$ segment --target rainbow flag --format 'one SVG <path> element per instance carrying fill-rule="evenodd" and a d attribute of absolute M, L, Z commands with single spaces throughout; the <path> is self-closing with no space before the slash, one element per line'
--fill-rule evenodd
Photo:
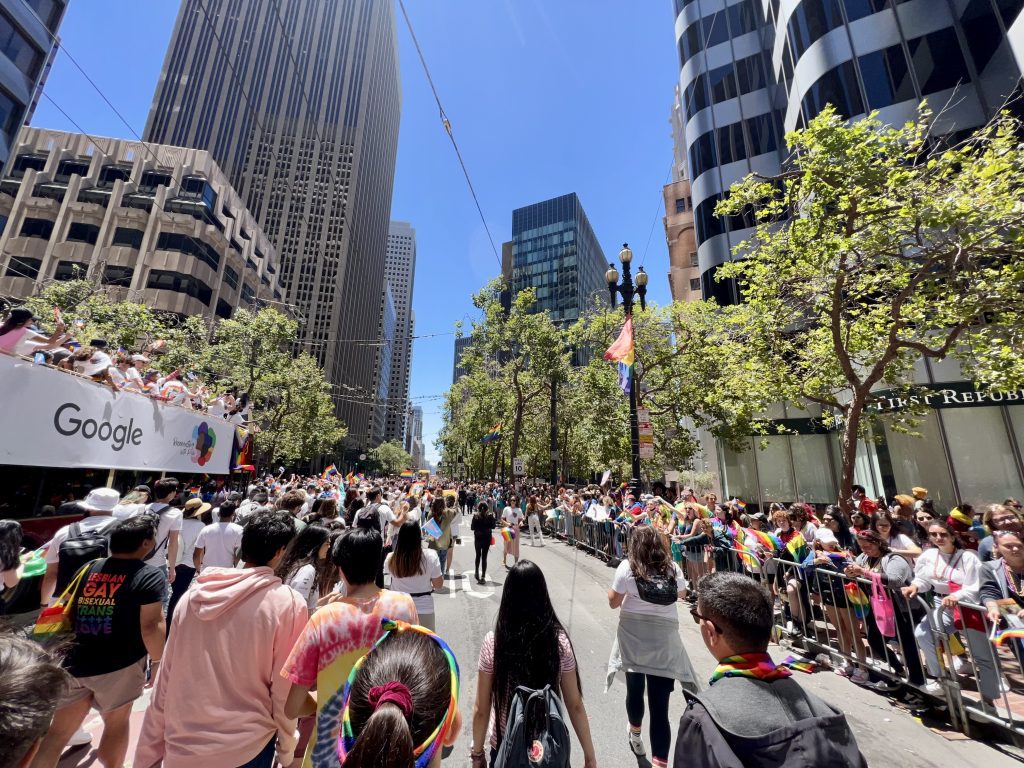
<path fill-rule="evenodd" d="M 502 436 L 502 429 L 503 423 L 501 421 L 486 434 L 481 439 L 481 443 L 488 443 L 500 439 Z"/>
<path fill-rule="evenodd" d="M 746 534 L 755 538 L 761 546 L 768 550 L 776 552 L 781 552 L 783 548 L 782 542 L 773 534 L 749 528 L 745 529 Z"/>
<path fill-rule="evenodd" d="M 797 532 L 795 534 L 786 545 L 786 549 L 793 557 L 796 563 L 802 563 L 810 553 L 810 549 L 801 533 Z"/>
<path fill-rule="evenodd" d="M 425 486 L 423 482 L 416 482 L 411 485 L 409 492 L 411 496 L 418 496 L 422 495 Z"/>
<path fill-rule="evenodd" d="M 625 394 L 629 394 L 630 390 L 635 359 L 635 350 L 631 315 L 626 318 L 624 326 L 619 336 L 606 351 L 603 356 L 605 360 L 618 363 L 619 373 L 619 385 Z"/>
<path fill-rule="evenodd" d="M 403 479 L 415 479 L 415 472 L 410 469 L 406 469 L 401 472 L 400 477 Z"/>
<path fill-rule="evenodd" d="M 753 569 L 759 566 L 759 561 L 748 546 L 738 538 L 734 542 L 734 547 L 739 553 L 740 558 L 744 564 Z"/>
<path fill-rule="evenodd" d="M 810 674 L 814 673 L 817 668 L 816 662 L 800 658 L 790 655 L 783 660 L 780 665 L 795 670 Z"/>
<path fill-rule="evenodd" d="M 747 504 L 738 498 L 733 500 L 733 504 L 738 507 L 742 510 L 745 510 Z"/>
<path fill-rule="evenodd" d="M 515 533 L 514 529 L 508 528 L 501 528 L 501 535 L 502 539 L 506 542 L 512 542 L 515 538 Z"/>
<path fill-rule="evenodd" d="M 996 646 L 1001 646 L 1006 640 L 1015 639 L 1024 639 L 1024 629 L 1014 628 L 1015 629 L 998 630 L 993 632 L 992 639 Z"/>
<path fill-rule="evenodd" d="M 332 463 L 325 469 L 321 475 L 321 480 L 326 480 L 333 475 L 338 473 L 335 464 Z"/>
<path fill-rule="evenodd" d="M 844 590 L 849 604 L 855 616 L 859 619 L 865 618 L 870 613 L 870 600 L 861 588 L 855 582 L 847 582 L 844 586 Z"/>

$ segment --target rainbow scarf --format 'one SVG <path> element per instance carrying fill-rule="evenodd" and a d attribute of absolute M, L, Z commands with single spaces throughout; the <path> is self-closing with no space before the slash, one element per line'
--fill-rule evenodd
<path fill-rule="evenodd" d="M 776 666 L 767 653 L 752 653 L 732 656 L 721 660 L 709 679 L 712 685 L 722 678 L 735 677 L 744 677 L 758 679 L 764 682 L 771 682 L 789 677 L 793 674 L 786 666 Z"/>
<path fill-rule="evenodd" d="M 604 360 L 618 363 L 619 375 L 619 385 L 625 394 L 630 394 L 632 375 L 635 358 L 635 351 L 631 315 L 626 317 L 626 321 L 618 337 L 604 353 Z"/>

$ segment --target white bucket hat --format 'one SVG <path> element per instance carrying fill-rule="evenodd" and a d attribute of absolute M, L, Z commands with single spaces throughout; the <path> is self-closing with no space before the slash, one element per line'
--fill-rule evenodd
<path fill-rule="evenodd" d="M 94 511 L 111 512 L 120 501 L 120 495 L 115 489 L 104 487 L 92 489 L 87 496 L 80 504 Z"/>

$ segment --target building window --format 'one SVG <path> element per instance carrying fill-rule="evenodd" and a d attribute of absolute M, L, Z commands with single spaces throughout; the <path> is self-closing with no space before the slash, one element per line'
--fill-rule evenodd
<path fill-rule="evenodd" d="M 689 282 L 689 286 L 691 291 L 700 291 L 700 278 L 691 278 Z"/>
<path fill-rule="evenodd" d="M 714 209 L 720 199 L 720 195 L 716 195 L 703 201 L 695 207 L 695 225 L 699 241 L 702 243 L 725 232 L 725 223 L 723 219 L 714 215 Z"/>
<path fill-rule="evenodd" d="M 181 252 L 195 257 L 215 271 L 219 270 L 220 255 L 211 245 L 187 235 L 175 233 L 161 233 L 156 246 L 157 250 L 169 250 Z"/>
<path fill-rule="evenodd" d="M 45 167 L 48 158 L 44 155 L 21 154 L 16 157 L 12 165 L 10 174 L 12 178 L 22 178 L 27 170 L 31 170 L 42 171 Z"/>
<path fill-rule="evenodd" d="M 704 273 L 701 278 L 702 284 L 702 295 L 705 300 L 713 300 L 721 306 L 736 305 L 735 278 L 731 278 L 721 281 L 715 279 L 718 270 L 720 265 L 716 265 Z"/>
<path fill-rule="evenodd" d="M 24 106 L 18 103 L 5 92 L 0 89 L 0 131 L 7 140 L 8 145 L 13 144 L 13 140 L 16 133 L 19 130 L 25 110 Z"/>
<path fill-rule="evenodd" d="M 26 0 L 27 4 L 36 12 L 36 14 L 50 32 L 56 32 L 57 24 L 61 14 L 62 4 L 55 0 Z"/>
<path fill-rule="evenodd" d="M 54 222 L 45 219 L 33 218 L 26 218 L 22 225 L 20 236 L 25 237 L 32 237 L 44 239 L 49 239 L 52 234 Z"/>
<path fill-rule="evenodd" d="M 699 266 L 698 254 L 696 250 L 690 253 L 690 266 L 695 267 Z"/>
<path fill-rule="evenodd" d="M 719 163 L 723 165 L 745 159 L 746 155 L 742 123 L 734 123 L 717 129 L 717 139 L 719 154 Z"/>
<path fill-rule="evenodd" d="M 255 291 L 250 285 L 243 283 L 241 291 L 241 299 L 245 302 L 251 304 L 255 296 Z"/>
<path fill-rule="evenodd" d="M 149 275 L 146 288 L 168 290 L 183 293 L 200 301 L 208 307 L 212 297 L 212 291 L 204 282 L 192 276 L 174 272 L 157 270 L 152 270 Z"/>
<path fill-rule="evenodd" d="M 712 103 L 720 103 L 729 99 L 734 98 L 738 95 L 735 75 L 732 63 L 726 65 L 712 70 L 708 74 L 712 99 Z"/>
<path fill-rule="evenodd" d="M 703 30 L 704 44 L 706 48 L 726 42 L 729 38 L 729 33 L 724 14 L 717 12 L 703 18 L 701 24 Z"/>
<path fill-rule="evenodd" d="M 748 156 L 752 157 L 777 151 L 777 143 L 776 134 L 773 128 L 773 114 L 763 114 L 754 116 L 745 121 L 750 137 Z"/>
<path fill-rule="evenodd" d="M 33 280 L 37 278 L 41 267 L 42 261 L 39 259 L 24 257 L 12 257 L 9 262 L 5 275 L 9 277 L 25 277 Z"/>
<path fill-rule="evenodd" d="M 849 22 L 851 22 L 880 11 L 892 6 L 891 0 L 844 0 L 844 4 Z"/>
<path fill-rule="evenodd" d="M 742 0 L 740 2 L 728 7 L 728 14 L 731 36 L 735 38 L 741 35 L 755 30 L 757 25 L 757 12 L 754 6 L 753 0 Z"/>
<path fill-rule="evenodd" d="M 961 16 L 964 35 L 978 74 L 981 74 L 1004 39 L 1000 26 L 992 6 L 989 0 L 971 0 Z"/>
<path fill-rule="evenodd" d="M 54 279 L 58 281 L 63 281 L 77 279 L 84 279 L 87 273 L 88 265 L 84 263 L 69 261 L 59 261 L 54 274 Z"/>
<path fill-rule="evenodd" d="M 788 33 L 793 47 L 794 59 L 799 59 L 810 46 L 824 35 L 842 24 L 841 12 L 835 0 L 804 0 L 798 6 L 790 18 L 788 25 Z"/>
<path fill-rule="evenodd" d="M 232 268 L 226 265 L 224 269 L 224 273 L 223 280 L 228 286 L 234 290 L 238 290 L 239 277 L 238 273 Z"/>
<path fill-rule="evenodd" d="M 218 299 L 215 313 L 217 317 L 224 319 L 230 319 L 232 312 L 232 306 L 226 301 L 222 299 Z"/>
<path fill-rule="evenodd" d="M 701 135 L 690 149 L 690 165 L 693 178 L 698 178 L 701 174 L 717 165 L 715 142 L 715 131 L 711 130 Z"/>
<path fill-rule="evenodd" d="M 915 94 L 906 59 L 902 46 L 897 45 L 862 56 L 858 59 L 869 109 L 880 109 L 896 103 L 915 98 Z"/>
<path fill-rule="evenodd" d="M 137 250 L 141 248 L 142 241 L 144 237 L 144 231 L 133 228 L 117 227 L 115 231 L 111 246 L 126 246 Z"/>
<path fill-rule="evenodd" d="M 741 94 L 748 93 L 765 87 L 766 80 L 761 54 L 756 54 L 736 61 L 736 65 L 738 89 Z"/>
<path fill-rule="evenodd" d="M 143 172 L 139 185 L 139 192 L 149 194 L 155 193 L 158 187 L 165 186 L 170 186 L 172 180 L 169 173 L 162 171 L 151 171 Z"/>
<path fill-rule="evenodd" d="M 677 198 L 675 201 L 675 213 L 684 213 L 687 209 L 687 200 L 684 196 L 683 198 Z"/>
<path fill-rule="evenodd" d="M 115 181 L 121 181 L 128 182 L 131 177 L 131 167 L 116 165 L 109 165 L 102 168 L 99 176 L 98 187 L 103 188 L 107 188 L 112 187 Z"/>
<path fill-rule="evenodd" d="M 804 115 L 808 121 L 820 113 L 827 104 L 832 104 L 843 117 L 850 118 L 865 111 L 852 62 L 848 61 L 821 76 L 807 92 L 802 103 Z"/>
<path fill-rule="evenodd" d="M 702 71 L 691 84 L 686 87 L 684 94 L 685 102 L 683 106 L 687 117 L 691 116 L 704 109 L 710 105 L 708 94 L 706 76 Z"/>
<path fill-rule="evenodd" d="M 1003 19 L 1004 24 L 1007 28 L 1011 27 L 1022 9 L 1024 9 L 1024 1 L 1020 0 L 996 0 L 996 4 Z"/>
<path fill-rule="evenodd" d="M 109 285 L 125 287 L 130 287 L 134 272 L 134 268 L 129 266 L 107 266 L 104 270 L 102 281 L 104 285 Z"/>
<path fill-rule="evenodd" d="M 66 182 L 74 175 L 87 176 L 89 171 L 89 163 L 85 161 L 75 160 L 64 160 L 59 163 L 56 176 L 56 180 Z"/>
<path fill-rule="evenodd" d="M 959 44 L 956 33 L 951 27 L 908 41 L 908 47 L 912 63 L 923 95 L 955 87 L 959 83 L 969 81 L 969 74 Z"/>
<path fill-rule="evenodd" d="M 65 241 L 72 242 L 82 242 L 94 245 L 97 241 L 99 232 L 99 226 L 78 222 L 70 224 L 67 236 Z"/>
<path fill-rule="evenodd" d="M 31 81 L 35 81 L 38 74 L 43 55 L 15 25 L 6 13 L 0 13 L 0 51 Z"/>

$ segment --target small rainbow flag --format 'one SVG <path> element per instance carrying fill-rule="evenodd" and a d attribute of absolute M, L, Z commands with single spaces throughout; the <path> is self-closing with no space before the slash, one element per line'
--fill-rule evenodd
<path fill-rule="evenodd" d="M 424 490 L 425 486 L 423 482 L 416 482 L 411 485 L 409 492 L 411 496 L 420 496 Z"/>
<path fill-rule="evenodd" d="M 486 434 L 481 439 L 481 443 L 488 443 L 500 439 L 502 436 L 502 429 L 503 423 L 501 421 Z"/>
<path fill-rule="evenodd" d="M 781 552 L 783 548 L 782 542 L 773 534 L 749 528 L 745 529 L 746 534 L 755 538 L 761 546 L 770 551 Z"/>
<path fill-rule="evenodd" d="M 816 662 L 790 655 L 783 660 L 780 665 L 795 670 L 810 674 L 814 673 L 817 668 Z"/>
<path fill-rule="evenodd" d="M 331 463 L 323 472 L 320 479 L 326 480 L 333 475 L 338 473 L 335 464 Z"/>
<path fill-rule="evenodd" d="M 403 479 L 415 479 L 415 472 L 410 469 L 406 469 L 401 472 L 400 477 Z"/>
<path fill-rule="evenodd" d="M 514 529 L 508 528 L 501 528 L 501 536 L 505 542 L 512 542 L 515 538 L 515 534 Z"/>
<path fill-rule="evenodd" d="M 1013 628 L 1015 629 L 1010 629 L 995 631 L 991 639 L 995 644 L 997 646 L 1001 646 L 1006 640 L 1015 639 L 1024 639 L 1024 628 Z"/>
<path fill-rule="evenodd" d="M 732 503 L 736 506 L 743 510 L 747 507 L 746 503 L 741 500 L 737 498 L 738 499 L 734 499 Z"/>
<path fill-rule="evenodd" d="M 744 564 L 753 569 L 759 566 L 759 562 L 752 552 L 750 548 L 737 538 L 734 543 L 734 548 L 739 551 L 739 555 Z"/>
<path fill-rule="evenodd" d="M 796 563 L 802 563 L 810 552 L 810 550 L 804 538 L 800 532 L 796 532 L 795 534 L 786 545 L 786 549 L 793 557 Z"/>
<path fill-rule="evenodd" d="M 855 582 L 847 582 L 844 586 L 844 590 L 849 604 L 855 616 L 859 619 L 865 618 L 870 613 L 870 600 L 861 588 Z"/>

